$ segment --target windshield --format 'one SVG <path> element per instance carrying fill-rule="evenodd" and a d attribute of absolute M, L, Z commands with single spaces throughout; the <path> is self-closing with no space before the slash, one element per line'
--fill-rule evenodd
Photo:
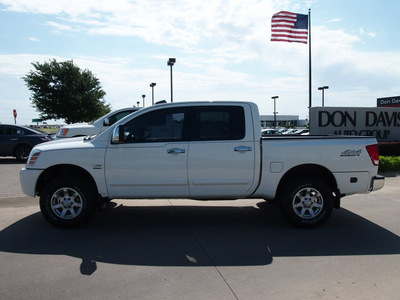
<path fill-rule="evenodd" d="M 88 123 L 89 125 L 93 125 L 94 123 L 99 121 L 109 115 L 111 112 L 107 114 L 102 116 L 95 120 Z"/>
<path fill-rule="evenodd" d="M 129 109 L 116 112 L 116 111 L 109 113 L 101 117 L 96 120 L 89 123 L 91 125 L 99 121 L 99 123 L 102 119 L 109 118 L 109 122 L 108 126 L 110 126 L 126 116 L 138 110 L 137 108 L 131 108 L 133 109 Z"/>

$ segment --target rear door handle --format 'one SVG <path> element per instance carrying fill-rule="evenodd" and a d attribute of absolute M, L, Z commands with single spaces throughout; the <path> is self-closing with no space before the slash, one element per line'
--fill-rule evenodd
<path fill-rule="evenodd" d="M 168 149 L 167 152 L 169 154 L 180 154 L 185 153 L 185 149 L 175 148 L 171 148 L 173 149 Z"/>
<path fill-rule="evenodd" d="M 234 150 L 237 151 L 241 152 L 246 151 L 252 151 L 252 147 L 238 146 L 240 147 L 235 147 Z"/>

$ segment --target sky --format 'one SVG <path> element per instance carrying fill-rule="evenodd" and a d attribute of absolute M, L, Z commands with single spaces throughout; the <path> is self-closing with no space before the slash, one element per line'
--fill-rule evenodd
<path fill-rule="evenodd" d="M 325 92 L 325 106 L 376 107 L 377 98 L 400 95 L 400 37 L 398 19 L 400 0 L 309 0 L 305 1 L 279 0 L 105 0 L 0 0 L 0 123 L 14 123 L 13 109 L 17 110 L 17 124 L 32 124 L 32 119 L 40 117 L 30 101 L 31 93 L 21 78 L 33 69 L 32 62 L 64 61 L 71 60 L 83 70 L 88 69 L 98 78 L 106 94 L 105 100 L 113 109 L 141 105 L 145 94 L 145 106 L 151 105 L 151 82 L 157 83 L 154 89 L 154 101 L 165 100 L 170 101 L 170 69 L 167 65 L 168 57 L 177 58 L 173 70 L 174 102 L 187 101 L 214 101 L 218 100 L 251 101 L 257 103 L 262 115 L 272 115 L 274 109 L 272 96 L 277 96 L 276 109 L 278 115 L 297 115 L 302 119 L 308 118 L 309 95 L 308 84 L 308 45 L 298 43 L 270 42 L 272 14 L 284 10 L 306 15 L 311 8 L 312 92 L 312 106 L 321 106 L 321 92 L 317 87 L 330 86 Z"/>

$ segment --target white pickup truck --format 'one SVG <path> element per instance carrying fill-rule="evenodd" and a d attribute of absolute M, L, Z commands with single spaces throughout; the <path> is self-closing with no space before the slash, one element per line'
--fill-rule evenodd
<path fill-rule="evenodd" d="M 104 130 L 126 116 L 140 109 L 141 108 L 135 107 L 131 107 L 129 108 L 125 108 L 114 111 L 107 114 L 92 122 L 86 124 L 86 123 L 73 124 L 62 126 L 58 131 L 56 135 L 56 139 L 70 138 L 75 137 L 87 136 L 91 135 L 96 134 Z"/>
<path fill-rule="evenodd" d="M 81 225 L 93 215 L 97 207 L 103 206 L 112 199 L 130 199 L 183 198 L 203 200 L 213 200 L 259 198 L 276 201 L 290 222 L 300 227 L 314 227 L 326 221 L 334 208 L 339 208 L 341 197 L 357 193 L 364 193 L 383 188 L 385 178 L 377 175 L 379 156 L 377 143 L 374 137 L 297 136 L 282 135 L 262 138 L 258 106 L 249 102 L 180 102 L 151 106 L 126 117 L 95 137 L 78 138 L 51 142 L 34 146 L 26 165 L 19 174 L 23 191 L 30 196 L 40 196 L 41 212 L 47 221 L 58 227 L 73 227 Z"/>

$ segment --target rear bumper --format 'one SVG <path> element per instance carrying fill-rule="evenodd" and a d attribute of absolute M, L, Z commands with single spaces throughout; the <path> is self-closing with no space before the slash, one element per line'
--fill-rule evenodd
<path fill-rule="evenodd" d="M 369 191 L 376 191 L 382 189 L 384 187 L 385 177 L 380 175 L 377 175 L 372 178 L 370 186 Z"/>

